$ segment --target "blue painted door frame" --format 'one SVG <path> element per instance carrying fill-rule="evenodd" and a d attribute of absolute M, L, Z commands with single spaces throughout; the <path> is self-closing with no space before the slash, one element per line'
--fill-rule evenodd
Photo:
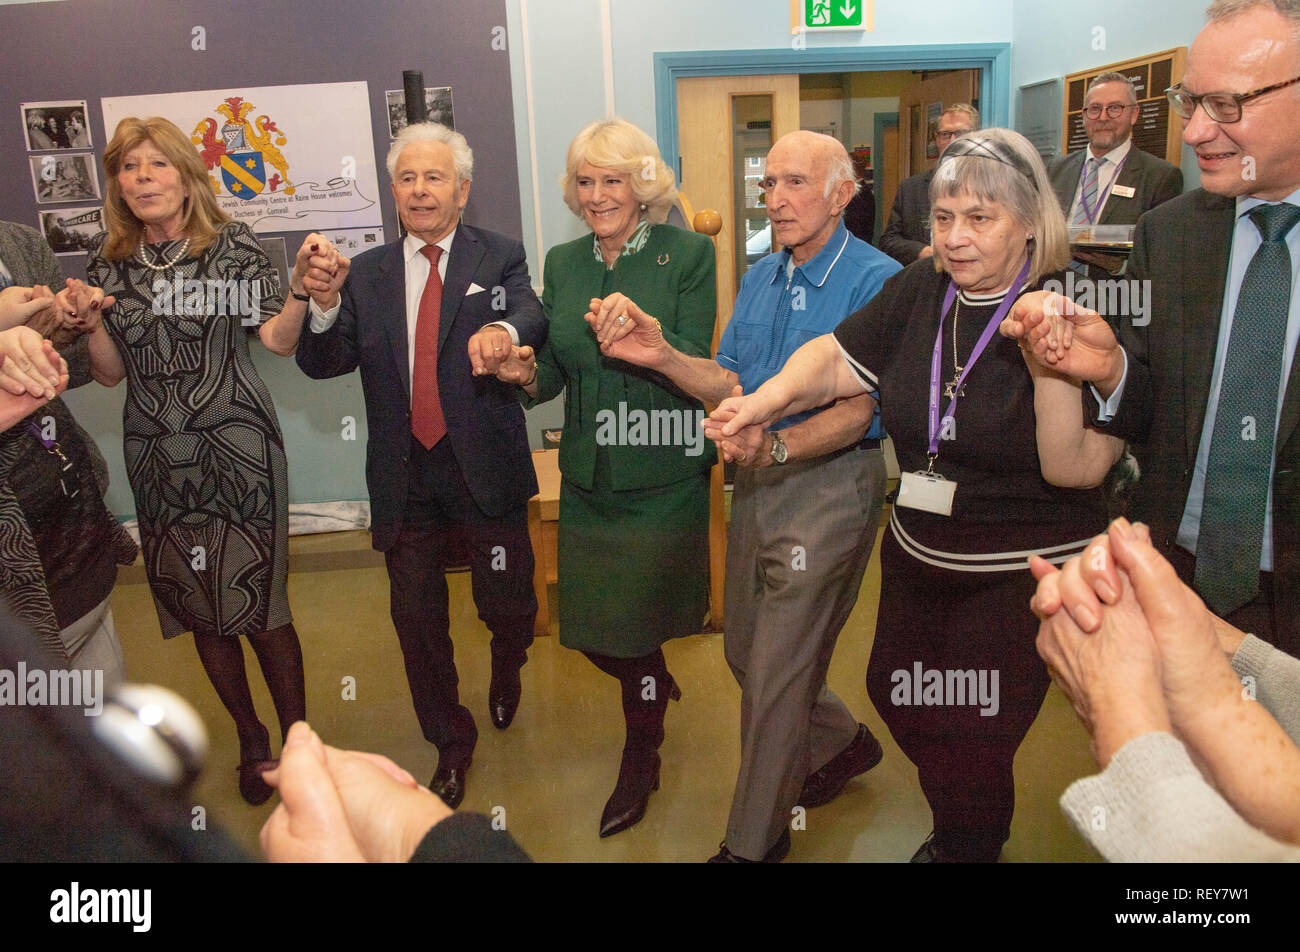
<path fill-rule="evenodd" d="M 657 141 L 663 154 L 678 167 L 676 80 L 683 77 L 728 75 L 853 72 L 887 70 L 980 69 L 980 111 L 986 126 L 1008 126 L 1011 100 L 1010 75 L 1010 43 L 895 46 L 820 47 L 801 50 L 790 49 L 659 52 L 654 54 Z"/>

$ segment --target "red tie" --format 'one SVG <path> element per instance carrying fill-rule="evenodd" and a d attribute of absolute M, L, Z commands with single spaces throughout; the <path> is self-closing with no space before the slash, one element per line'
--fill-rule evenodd
<path fill-rule="evenodd" d="M 419 250 L 430 261 L 430 272 L 419 303 L 414 344 L 415 349 L 412 379 L 412 432 L 426 449 L 431 449 L 447 433 L 438 390 L 437 361 L 441 299 L 443 286 L 437 264 L 443 250 L 440 246 L 427 244 Z"/>

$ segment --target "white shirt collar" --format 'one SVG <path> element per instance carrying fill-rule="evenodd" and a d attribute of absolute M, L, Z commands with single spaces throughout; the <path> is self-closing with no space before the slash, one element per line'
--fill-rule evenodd
<path fill-rule="evenodd" d="M 1269 203 L 1262 199 L 1247 195 L 1237 196 L 1236 209 L 1236 214 L 1239 218 L 1258 205 Z M 1300 188 L 1298 188 L 1280 201 L 1284 203 L 1300 206 Z"/>
<path fill-rule="evenodd" d="M 1132 146 L 1132 136 L 1130 135 L 1125 142 L 1111 150 L 1105 156 L 1099 157 L 1102 162 L 1109 162 L 1117 166 L 1123 161 L 1129 152 Z M 1099 158 L 1094 154 L 1091 144 L 1088 147 L 1088 155 L 1092 158 Z"/>
<path fill-rule="evenodd" d="M 408 264 L 414 256 L 420 253 L 420 249 L 429 243 L 409 232 L 404 239 L 404 257 Z M 450 232 L 435 244 L 443 249 L 442 261 L 447 260 L 455 236 L 459 226 Z"/>

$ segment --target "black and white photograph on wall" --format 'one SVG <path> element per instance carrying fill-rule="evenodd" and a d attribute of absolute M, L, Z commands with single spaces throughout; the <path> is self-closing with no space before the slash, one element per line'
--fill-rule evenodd
<path fill-rule="evenodd" d="M 78 201 L 98 201 L 101 197 L 95 161 L 92 153 L 29 156 L 35 197 L 39 204 Z"/>
<path fill-rule="evenodd" d="M 85 255 L 97 233 L 105 230 L 101 206 L 65 208 L 39 212 L 41 232 L 56 255 Z"/>
<path fill-rule="evenodd" d="M 425 117 L 427 121 L 440 123 L 451 129 L 455 129 L 452 100 L 452 86 L 443 87 L 426 87 L 424 91 L 425 97 Z M 404 90 L 386 90 L 390 138 L 395 138 L 400 130 L 407 125 L 404 95 Z"/>
<path fill-rule="evenodd" d="M 259 237 L 258 240 L 263 250 L 267 255 L 275 271 L 277 290 L 283 292 L 288 285 L 289 274 L 286 244 L 284 237 Z"/>
<path fill-rule="evenodd" d="M 92 148 L 92 141 L 85 100 L 24 103 L 20 104 L 28 152 Z"/>

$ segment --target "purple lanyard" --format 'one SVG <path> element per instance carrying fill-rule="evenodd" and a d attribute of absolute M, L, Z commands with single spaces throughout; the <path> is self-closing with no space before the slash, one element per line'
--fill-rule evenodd
<path fill-rule="evenodd" d="M 938 454 L 940 427 L 939 406 L 944 317 L 954 303 L 958 289 L 951 279 L 943 303 L 932 357 L 929 402 L 929 457 L 931 469 Z M 1020 272 L 978 340 L 953 390 L 953 396 L 944 419 L 954 418 L 955 408 L 962 385 L 996 332 L 999 325 L 1011 308 L 1030 272 L 1030 262 L 1028 258 Z"/>
<path fill-rule="evenodd" d="M 1080 202 L 1090 225 L 1095 225 L 1101 209 L 1117 181 L 1134 146 L 1130 146 L 1130 150 L 1119 163 L 1113 176 L 1107 187 L 1098 200 L 1095 211 L 1089 208 L 1084 191 L 1084 183 L 1086 179 L 1087 163 L 1091 157 L 1090 153 L 1086 158 L 1081 172 L 1079 189 L 1080 193 Z M 1100 166 L 1097 173 L 1100 177 Z"/>
<path fill-rule="evenodd" d="M 53 451 L 57 444 L 56 440 L 48 440 L 44 437 L 42 429 L 34 422 L 29 422 L 28 426 L 30 432 L 43 446 L 48 451 Z"/>

